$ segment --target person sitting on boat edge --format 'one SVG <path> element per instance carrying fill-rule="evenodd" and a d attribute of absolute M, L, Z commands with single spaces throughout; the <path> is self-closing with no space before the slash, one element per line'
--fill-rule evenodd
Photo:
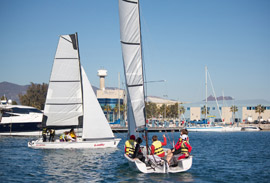
<path fill-rule="evenodd" d="M 64 132 L 62 135 L 61 133 L 59 140 L 60 138 L 60 142 L 66 142 L 67 140 L 67 136 L 69 132 L 65 131 L 67 132 Z"/>
<path fill-rule="evenodd" d="M 125 143 L 125 154 L 128 155 L 129 155 L 130 151 L 134 152 L 135 150 L 135 136 L 133 135 L 131 135 L 129 141 L 128 139 Z"/>
<path fill-rule="evenodd" d="M 178 160 L 179 160 L 189 157 L 190 153 L 192 149 L 191 145 L 189 144 L 188 137 L 186 134 L 182 134 L 184 135 L 181 135 L 182 140 L 181 144 L 181 148 L 179 149 L 181 149 L 181 153 L 182 155 L 178 157 L 177 161 Z"/>
<path fill-rule="evenodd" d="M 145 162 L 145 156 L 144 158 L 142 151 L 141 153 L 141 149 L 140 144 L 142 143 L 142 139 L 139 137 L 138 137 L 135 142 L 135 151 L 133 152 L 134 151 L 129 151 L 129 157 L 134 158 L 132 159 L 137 158 L 143 162 Z"/>
<path fill-rule="evenodd" d="M 74 128 L 72 128 L 69 133 L 70 137 L 74 139 L 75 141 L 77 138 L 77 137 L 74 131 Z"/>
<path fill-rule="evenodd" d="M 168 163 L 169 165 L 170 163 L 170 162 L 173 156 L 181 153 L 181 146 L 182 140 L 181 136 L 184 134 L 188 135 L 188 131 L 186 129 L 182 129 L 180 132 L 180 136 L 177 143 L 174 147 L 174 148 L 171 149 L 167 151 L 167 159 L 166 159 Z M 189 141 L 188 137 L 187 140 Z"/>

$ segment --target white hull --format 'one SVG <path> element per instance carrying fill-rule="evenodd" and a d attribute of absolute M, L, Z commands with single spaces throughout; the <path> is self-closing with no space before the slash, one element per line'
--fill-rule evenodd
<path fill-rule="evenodd" d="M 254 126 L 245 126 L 247 127 L 242 127 L 242 131 L 259 131 L 262 130 L 258 127 Z"/>
<path fill-rule="evenodd" d="M 80 138 L 78 138 L 76 142 L 61 142 L 58 140 L 57 140 L 54 142 L 42 142 L 42 139 L 41 139 L 34 141 L 28 142 L 28 147 L 35 149 L 93 149 L 100 148 L 117 147 L 117 146 L 121 139 L 117 138 L 113 139 L 95 140 L 88 141 L 84 141 Z"/>
<path fill-rule="evenodd" d="M 41 135 L 41 131 L 33 131 L 29 132 L 12 132 L 4 133 L 0 133 L 0 136 L 40 136 Z"/>
<path fill-rule="evenodd" d="M 174 167 L 169 167 L 165 161 L 160 165 L 156 165 L 146 166 L 146 164 L 136 158 L 137 159 L 133 159 L 129 158 L 125 153 L 124 157 L 128 160 L 129 165 L 131 168 L 135 168 L 139 171 L 143 173 L 175 173 L 184 172 L 190 169 L 192 165 L 192 161 L 193 157 L 191 155 L 189 158 L 181 160 L 178 162 L 178 166 Z"/>
<path fill-rule="evenodd" d="M 162 160 L 160 161 L 163 163 L 154 163 L 150 165 L 152 166 L 148 166 L 143 162 L 136 158 L 135 159 L 131 159 L 130 157 L 125 154 L 124 155 L 124 156 L 128 161 L 130 167 L 139 171 L 143 173 L 173 173 L 184 172 L 190 169 L 192 165 L 192 161 L 193 157 L 191 156 L 188 158 L 178 161 L 178 165 L 175 167 L 169 167 L 166 161 Z M 142 151 L 145 157 L 146 153 L 146 148 L 143 148 Z M 166 152 L 169 150 L 166 148 L 164 148 L 164 151 Z M 151 158 L 152 155 L 149 155 L 147 156 Z M 166 156 L 165 157 L 166 159 Z"/>
<path fill-rule="evenodd" d="M 242 127 L 231 127 L 227 126 L 229 127 L 223 126 L 214 126 L 212 127 L 187 127 L 186 129 L 191 132 L 238 132 L 242 130 Z"/>
<path fill-rule="evenodd" d="M 190 132 L 221 132 L 223 131 L 223 127 L 219 127 L 221 126 L 217 127 L 187 127 L 186 129 Z"/>
<path fill-rule="evenodd" d="M 0 136 L 40 136 L 42 135 L 42 131 L 31 131 L 25 132 L 21 131 L 23 132 L 8 132 L 0 133 Z M 71 129 L 64 129 L 62 130 L 57 130 L 55 131 L 55 135 L 60 135 L 64 133 L 65 131 L 69 131 Z M 79 133 L 81 130 L 80 128 L 80 130 Z M 49 137 L 48 135 L 47 137 Z"/>
<path fill-rule="evenodd" d="M 226 132 L 238 132 L 242 130 L 242 127 L 235 127 L 231 126 L 233 127 L 227 126 L 229 127 L 223 127 L 223 131 Z"/>

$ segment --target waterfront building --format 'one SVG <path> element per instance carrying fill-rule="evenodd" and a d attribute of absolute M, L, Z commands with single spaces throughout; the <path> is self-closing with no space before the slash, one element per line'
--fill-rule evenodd
<path fill-rule="evenodd" d="M 104 113 L 107 118 L 108 122 L 113 122 L 119 119 L 119 112 L 118 114 L 119 108 L 119 104 L 120 106 L 120 120 L 123 121 L 124 121 L 124 116 L 125 109 L 124 111 L 125 97 L 125 90 L 116 88 L 106 88 L 105 85 L 105 78 L 107 75 L 107 70 L 103 69 L 99 70 L 98 71 L 98 75 L 100 78 L 100 87 L 96 92 L 97 98 L 102 108 Z"/>
<path fill-rule="evenodd" d="M 209 111 L 208 118 L 209 118 L 211 122 L 224 122 L 227 124 L 229 124 L 233 122 L 233 112 L 231 112 L 231 106 L 236 106 L 238 110 L 235 114 L 235 122 L 253 122 L 257 120 L 258 120 L 259 115 L 260 114 L 255 112 L 257 106 L 260 104 L 265 107 L 265 109 L 263 113 L 261 113 L 261 117 L 260 121 L 269 121 L 270 123 L 270 102 L 265 100 L 221 100 L 217 101 L 208 101 L 207 104 L 207 110 Z M 201 120 L 205 118 L 205 115 L 202 115 L 202 109 L 203 109 L 205 105 L 205 101 L 200 102 L 183 104 L 181 105 L 183 105 L 185 109 L 185 113 L 184 115 L 186 120 L 195 121 Z"/>

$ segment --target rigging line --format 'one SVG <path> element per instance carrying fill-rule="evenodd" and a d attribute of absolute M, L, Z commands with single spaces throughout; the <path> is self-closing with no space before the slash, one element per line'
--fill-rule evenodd
<path fill-rule="evenodd" d="M 218 109 L 221 120 L 222 118 L 222 116 L 219 108 L 219 104 L 218 104 L 215 91 L 213 85 L 210 75 L 209 71 L 207 69 L 208 75 L 208 79 L 209 77 L 210 82 L 214 95 L 215 99 Z"/>

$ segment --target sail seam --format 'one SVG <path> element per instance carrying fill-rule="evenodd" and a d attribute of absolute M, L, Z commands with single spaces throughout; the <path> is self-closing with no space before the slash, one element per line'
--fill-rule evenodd
<path fill-rule="evenodd" d="M 74 105 L 81 104 L 83 103 L 46 103 L 46 105 Z"/>
<path fill-rule="evenodd" d="M 133 45 L 140 45 L 140 43 L 136 43 L 126 42 L 121 41 L 122 44 Z"/>
<path fill-rule="evenodd" d="M 137 4 L 139 3 L 127 0 L 122 0 L 122 1 L 135 4 Z"/>

